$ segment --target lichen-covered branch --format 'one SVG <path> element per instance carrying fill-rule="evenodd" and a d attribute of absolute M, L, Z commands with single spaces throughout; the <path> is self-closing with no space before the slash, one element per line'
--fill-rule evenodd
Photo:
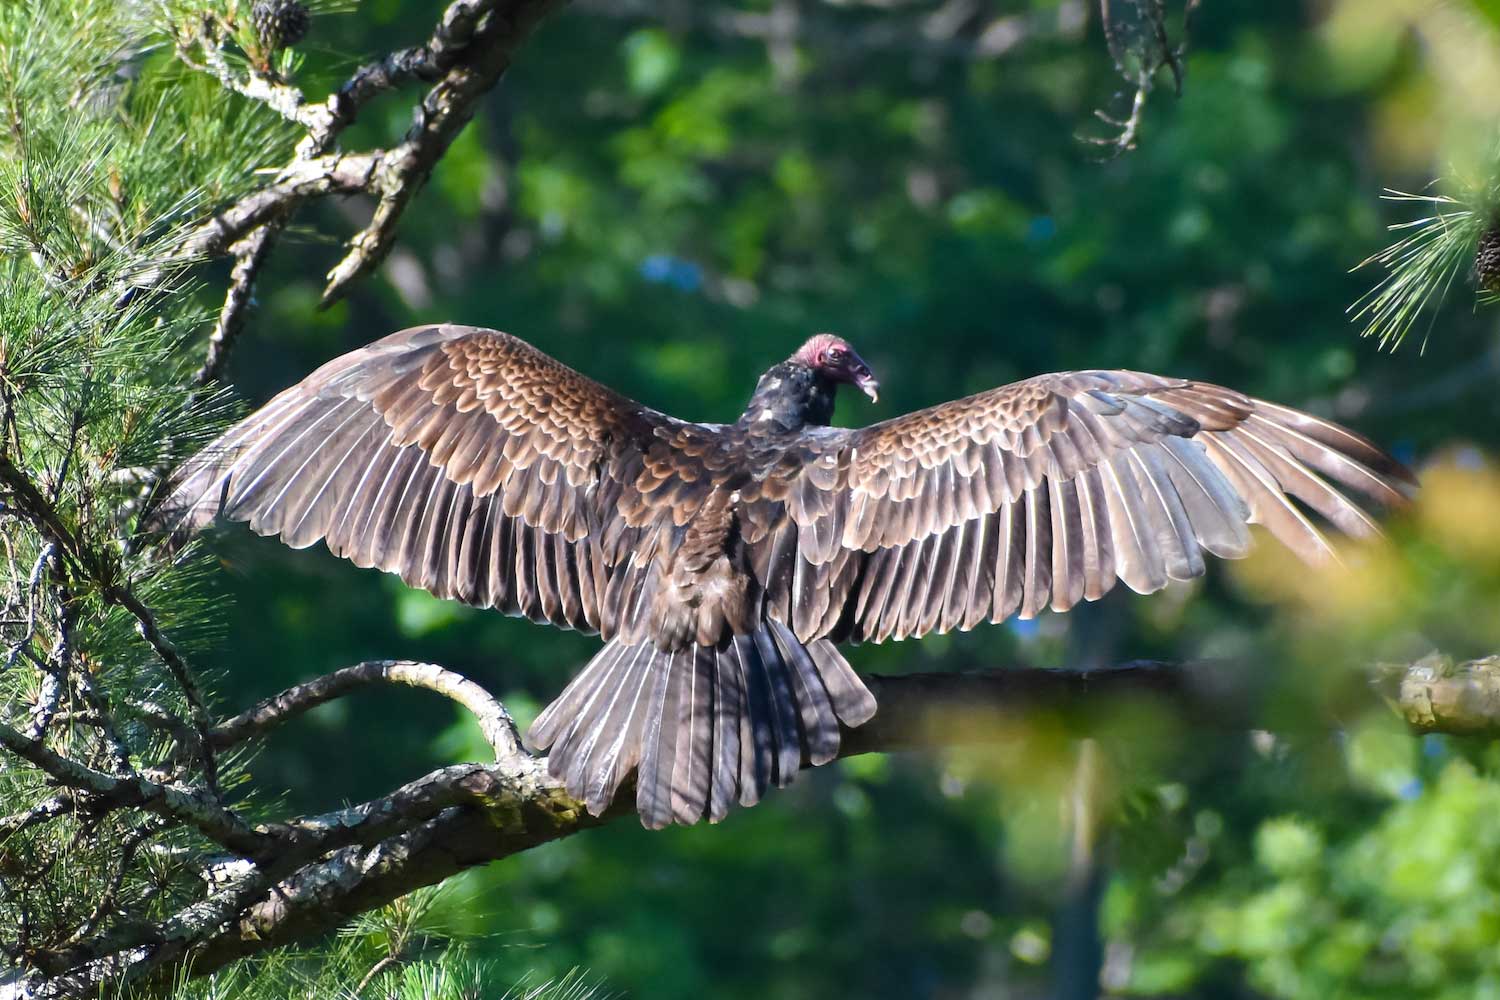
<path fill-rule="evenodd" d="M 464 48 L 469 58 L 448 57 L 449 68 L 417 106 L 412 125 L 401 143 L 386 153 L 374 178 L 373 190 L 380 198 L 371 222 L 349 242 L 349 252 L 329 274 L 322 300 L 325 305 L 342 296 L 350 284 L 382 261 L 391 248 L 397 224 L 403 212 L 464 125 L 474 116 L 478 100 L 493 87 L 510 65 L 517 48 L 546 14 L 562 4 L 562 0 L 539 0 L 535 2 L 487 3 L 475 0 L 470 5 L 472 36 Z"/>
<path fill-rule="evenodd" d="M 68 949 L 36 959 L 50 974 L 36 978 L 26 997 L 66 995 L 48 990 L 84 990 L 115 976 L 165 988 L 184 972 L 203 975 L 233 960 L 314 937 L 424 885 L 632 814 L 633 795 L 622 794 L 604 816 L 592 817 L 517 741 L 503 706 L 471 681 L 435 665 L 385 661 L 357 665 L 286 691 L 213 729 L 212 741 L 219 749 L 261 735 L 318 704 L 380 681 L 409 684 L 442 692 L 475 711 L 497 751 L 495 764 L 459 764 L 436 770 L 378 799 L 335 812 L 256 826 L 252 835 L 276 846 L 256 860 L 215 859 L 201 874 L 211 891 L 152 930 L 71 942 Z M 1255 672 L 1225 661 L 1181 664 L 1138 661 L 1100 669 L 1058 670 L 1019 669 L 869 677 L 880 707 L 872 722 L 844 734 L 843 755 L 953 746 L 1013 738 L 1014 722 L 1049 714 L 1062 720 L 1081 737 L 1100 729 L 1130 701 L 1156 703 L 1190 726 L 1233 732 L 1260 726 L 1252 684 Z M 1367 704 L 1387 699 L 1418 733 L 1441 732 L 1500 737 L 1500 656 L 1458 664 L 1433 656 L 1409 665 L 1380 667 L 1364 690 Z M 92 795 L 118 795 L 118 778 L 81 773 L 33 752 L 31 757 Z M 3 822 L 12 830 L 41 821 L 68 805 L 59 800 Z M 202 817 L 162 809 L 161 813 L 198 824 Z M 0 731 L 0 743 L 16 743 Z"/>
<path fill-rule="evenodd" d="M 86 797 L 92 810 L 102 810 L 138 807 L 163 816 L 188 823 L 224 847 L 255 856 L 268 846 L 267 838 L 251 830 L 243 820 L 202 792 L 152 781 L 140 776 L 117 776 L 98 770 L 47 747 L 41 739 L 34 739 L 0 721 L 0 747 L 46 774 L 54 783 Z M 26 825 L 29 817 L 15 825 Z"/>
<path fill-rule="evenodd" d="M 198 374 L 218 372 L 266 247 L 304 201 L 330 195 L 368 193 L 379 199 L 373 220 L 351 240 L 345 257 L 330 273 L 323 300 L 326 304 L 346 292 L 351 283 L 377 265 L 389 253 L 399 218 L 464 125 L 474 116 L 480 100 L 495 86 L 534 27 L 565 0 L 455 0 L 446 7 L 427 43 L 397 51 L 361 67 L 323 102 L 308 102 L 298 88 L 259 70 L 239 71 L 224 62 L 213 34 L 197 34 L 191 47 L 178 47 L 185 57 L 219 79 L 231 91 L 266 105 L 307 130 L 290 161 L 268 183 L 207 219 L 183 241 L 176 257 L 187 262 L 234 253 L 239 261 L 206 362 Z M 338 138 L 370 101 L 413 79 L 434 83 L 413 110 L 413 123 L 400 144 L 360 153 L 334 153 Z M 162 270 L 139 279 L 123 299 L 161 280 Z M 247 242 L 259 231 L 261 243 Z"/>
<path fill-rule="evenodd" d="M 1384 665 L 1377 670 L 1376 686 L 1416 733 L 1439 733 L 1500 739 L 1500 655 L 1458 663 L 1441 653 L 1434 653 L 1412 664 Z"/>
<path fill-rule="evenodd" d="M 294 687 L 262 702 L 213 729 L 209 738 L 214 748 L 222 750 L 262 734 L 318 706 L 361 687 L 376 683 L 390 683 L 427 689 L 446 696 L 467 708 L 474 716 L 499 761 L 520 752 L 520 741 L 513 721 L 503 705 L 478 684 L 454 672 L 433 664 L 386 660 L 360 663 Z"/>

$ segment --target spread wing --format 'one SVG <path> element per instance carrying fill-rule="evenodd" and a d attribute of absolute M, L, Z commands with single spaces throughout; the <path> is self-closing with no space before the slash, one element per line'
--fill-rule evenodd
<path fill-rule="evenodd" d="M 1309 513 L 1356 537 L 1377 531 L 1371 518 L 1342 491 L 1350 491 L 1383 506 L 1401 503 L 1415 482 L 1410 473 L 1369 441 L 1328 421 L 1213 385 L 1122 371 L 1091 371 L 1046 375 L 876 424 L 834 442 L 807 463 L 786 497 L 784 524 L 767 538 L 795 538 L 796 558 L 763 560 L 769 606 L 801 636 L 879 642 L 1034 615 L 1048 606 L 1059 612 L 1100 597 L 1119 581 L 1144 594 L 1204 572 L 1203 552 L 1230 558 L 1244 556 L 1250 541 L 1246 523 L 1260 523 L 1299 556 L 1317 563 L 1333 552 Z"/>
<path fill-rule="evenodd" d="M 155 520 L 181 536 L 222 515 L 299 548 L 323 539 L 331 551 L 361 566 L 385 569 L 436 595 L 610 637 L 645 620 L 633 605 L 646 590 L 663 527 L 681 523 L 712 488 L 704 458 L 723 466 L 714 429 L 675 420 L 624 397 L 574 371 L 517 338 L 490 330 L 442 324 L 406 330 L 334 360 L 241 422 L 179 469 Z"/>

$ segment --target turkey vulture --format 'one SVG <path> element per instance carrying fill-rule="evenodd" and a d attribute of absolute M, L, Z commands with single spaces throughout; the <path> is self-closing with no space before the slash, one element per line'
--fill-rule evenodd
<path fill-rule="evenodd" d="M 1354 536 L 1377 530 L 1340 487 L 1383 505 L 1400 503 L 1415 484 L 1411 474 L 1363 437 L 1319 418 L 1207 383 L 1125 371 L 1051 373 L 857 429 L 829 427 L 840 383 L 877 394 L 871 370 L 844 339 L 821 333 L 762 375 L 739 421 L 724 425 L 683 422 L 623 397 L 504 332 L 448 324 L 408 329 L 330 362 L 235 426 L 180 468 L 157 521 L 182 536 L 222 515 L 300 549 L 322 539 L 334 554 L 388 571 L 438 596 L 601 636 L 606 644 L 530 727 L 528 743 L 550 751 L 549 770 L 597 815 L 634 770 L 638 811 L 646 827 L 713 819 L 837 755 L 842 730 L 870 720 L 877 703 L 837 648 L 840 643 L 883 642 L 1067 609 L 1106 594 L 1118 579 L 1140 594 L 1204 573 L 1203 552 L 1239 558 L 1251 543 L 1246 523 L 1260 523 L 1297 554 L 1315 563 L 1333 554 L 1309 513 Z"/>

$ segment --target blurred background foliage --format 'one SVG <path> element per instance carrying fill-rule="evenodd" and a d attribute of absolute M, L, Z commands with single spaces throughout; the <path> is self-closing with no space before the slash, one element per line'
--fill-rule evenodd
<path fill-rule="evenodd" d="M 1271 735 L 1224 732 L 1130 707 L 1100 734 L 1098 879 L 1079 890 L 1069 820 L 1079 746 L 1057 720 L 1031 719 L 983 749 L 849 759 L 718 825 L 648 833 L 625 821 L 466 875 L 436 904 L 473 953 L 515 979 L 588 967 L 617 989 L 646 998 L 1051 996 L 1078 912 L 1065 899 L 1097 897 L 1106 992 L 1124 997 L 1500 997 L 1500 755 L 1486 744 L 1410 735 L 1389 714 L 1342 711 L 1366 664 L 1442 650 L 1457 657 L 1500 650 L 1500 474 L 1485 456 L 1500 446 L 1500 343 L 1494 314 L 1455 294 L 1424 344 L 1382 355 L 1344 313 L 1379 275 L 1350 269 L 1383 245 L 1404 207 L 1379 201 L 1383 187 L 1414 191 L 1456 171 L 1491 171 L 1500 92 L 1500 5 L 1488 0 L 1207 0 L 1198 14 L 1182 97 L 1161 86 L 1148 102 L 1138 150 L 1110 160 L 1079 137 L 1110 134 L 1092 112 L 1125 113 L 1131 94 L 1108 57 L 1096 6 L 1077 0 L 777 0 L 773 3 L 582 0 L 548 22 L 436 171 L 379 277 L 327 311 L 315 311 L 321 277 L 370 206 L 357 199 L 330 206 L 276 255 L 228 380 L 254 405 L 331 357 L 410 323 L 450 320 L 505 328 L 641 401 L 691 419 L 732 420 L 757 374 L 819 328 L 849 336 L 882 377 L 880 405 L 847 400 L 840 421 L 862 423 L 1046 370 L 1120 366 L 1209 379 L 1346 420 L 1424 470 L 1429 490 L 1386 547 L 1350 552 L 1344 575 L 1309 575 L 1271 552 L 1146 600 L 1122 591 L 1062 617 L 852 652 L 859 669 L 886 672 L 1113 662 L 1138 657 L 1233 657 L 1252 663 Z M 215 539 L 226 606 L 216 684 L 232 706 L 361 659 L 406 656 L 439 662 L 481 680 L 527 720 L 590 655 L 596 642 L 436 601 L 387 578 L 230 529 Z M 369 796 L 447 761 L 481 757 L 483 741 L 446 703 L 388 690 L 336 702 L 275 737 L 251 765 L 257 784 L 310 811 Z M 361 58 L 423 36 L 435 8 L 412 0 L 364 0 L 353 13 L 316 16 L 298 80 L 315 93 Z M 378 105 L 349 141 L 398 137 L 409 113 L 400 101 Z"/>

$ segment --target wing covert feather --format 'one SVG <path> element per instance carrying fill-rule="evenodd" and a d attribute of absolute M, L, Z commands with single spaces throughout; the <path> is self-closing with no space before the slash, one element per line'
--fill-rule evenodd
<path fill-rule="evenodd" d="M 1369 441 L 1323 419 L 1210 384 L 1127 371 L 1082 371 L 1041 376 L 872 425 L 814 451 L 805 466 L 819 472 L 791 482 L 786 532 L 795 535 L 796 569 L 782 574 L 838 610 L 794 618 L 798 637 L 885 641 L 1036 614 L 1098 599 L 1119 581 L 1144 594 L 1205 572 L 1204 552 L 1234 559 L 1250 546 L 1249 523 L 1260 523 L 1302 558 L 1315 562 L 1333 557 L 1333 550 L 1309 513 L 1348 535 L 1369 535 L 1379 529 L 1348 493 L 1385 507 L 1402 503 L 1416 484 L 1410 473 Z M 770 606 L 798 606 L 779 579 L 763 577 Z"/>
<path fill-rule="evenodd" d="M 649 561 L 660 526 L 684 519 L 703 491 L 677 496 L 678 510 L 662 506 L 676 484 L 713 479 L 701 456 L 714 454 L 711 429 L 675 420 L 623 397 L 510 335 L 478 328 L 444 325 L 408 329 L 333 360 L 238 424 L 181 466 L 155 519 L 181 536 L 201 528 L 220 514 L 300 548 L 323 540 L 335 554 L 394 573 L 437 595 L 571 628 L 606 632 L 637 628 L 637 617 L 609 604 L 637 596 L 627 589 L 608 586 L 618 566 Z"/>

